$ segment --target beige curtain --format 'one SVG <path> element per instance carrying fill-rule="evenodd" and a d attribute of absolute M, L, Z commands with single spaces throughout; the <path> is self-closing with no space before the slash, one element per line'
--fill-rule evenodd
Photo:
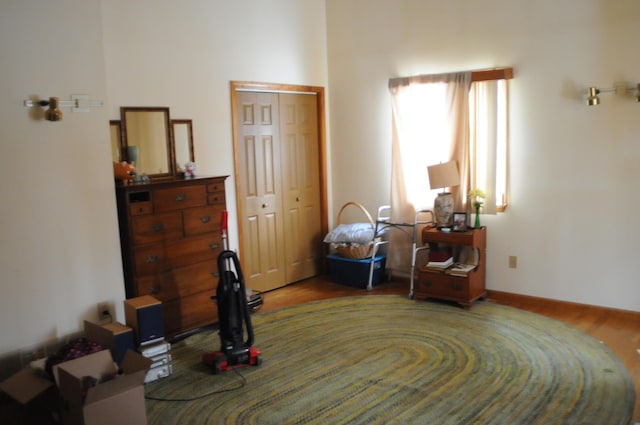
<path fill-rule="evenodd" d="M 506 201 L 506 177 L 497 174 L 506 171 L 506 166 L 499 162 L 507 160 L 501 156 L 506 153 L 506 149 L 498 149 L 498 143 L 506 143 L 507 119 L 499 114 L 500 110 L 506 112 L 506 107 L 501 108 L 497 105 L 499 101 L 506 101 L 506 94 L 501 96 L 498 92 L 500 84 L 505 91 L 507 86 L 503 80 L 473 82 L 470 93 L 470 133 L 469 148 L 470 158 L 469 188 L 482 188 L 487 195 L 482 210 L 482 214 L 497 214 L 497 205 Z"/>
<path fill-rule="evenodd" d="M 432 208 L 437 191 L 430 191 L 427 170 L 427 166 L 456 159 L 461 177 L 461 185 L 450 189 L 455 199 L 456 210 L 463 210 L 466 206 L 466 194 L 469 189 L 469 93 L 471 82 L 471 72 L 461 72 L 392 79 L 388 82 L 391 95 L 393 116 L 392 129 L 392 174 L 391 191 L 392 221 L 398 223 L 413 223 L 416 210 Z M 389 235 L 391 245 L 388 254 L 387 265 L 395 272 L 409 269 L 411 264 L 411 239 L 400 232 L 391 231 Z"/>

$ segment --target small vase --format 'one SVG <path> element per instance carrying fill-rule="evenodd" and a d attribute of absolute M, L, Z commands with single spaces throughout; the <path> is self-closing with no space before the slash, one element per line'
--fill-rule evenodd
<path fill-rule="evenodd" d="M 476 206 L 475 221 L 474 228 L 479 229 L 481 228 L 480 219 L 480 215 L 479 210 L 480 212 L 480 206 Z"/>

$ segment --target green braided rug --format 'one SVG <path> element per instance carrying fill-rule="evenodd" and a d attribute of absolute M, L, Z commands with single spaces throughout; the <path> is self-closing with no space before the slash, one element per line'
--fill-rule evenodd
<path fill-rule="evenodd" d="M 631 419 L 635 394 L 629 374 L 616 356 L 604 345 L 576 328 L 536 314 L 485 302 L 476 303 L 470 311 L 446 304 L 412 301 L 401 296 L 381 295 L 342 298 L 315 302 L 252 315 L 256 338 L 255 346 L 262 351 L 263 365 L 243 368 L 217 375 L 201 363 L 201 354 L 219 349 L 218 332 L 207 331 L 189 337 L 172 345 L 174 375 L 146 385 L 149 424 L 337 424 L 562 424 L 627 425 Z M 158 401 L 153 399 L 169 399 L 182 401 Z"/>

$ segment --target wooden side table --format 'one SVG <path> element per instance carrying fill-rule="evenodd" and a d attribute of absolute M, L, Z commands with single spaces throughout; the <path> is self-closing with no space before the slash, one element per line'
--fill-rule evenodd
<path fill-rule="evenodd" d="M 418 279 L 415 291 L 415 298 L 420 299 L 434 298 L 457 302 L 468 310 L 476 300 L 486 296 L 485 280 L 486 272 L 486 226 L 479 229 L 474 229 L 463 232 L 454 232 L 446 233 L 434 228 L 425 228 L 422 232 L 422 244 L 436 244 L 440 243 L 454 245 L 466 245 L 477 251 L 478 257 L 478 263 L 476 268 L 469 272 L 467 276 L 454 276 L 441 271 L 433 271 L 428 269 L 423 265 L 418 267 Z"/>

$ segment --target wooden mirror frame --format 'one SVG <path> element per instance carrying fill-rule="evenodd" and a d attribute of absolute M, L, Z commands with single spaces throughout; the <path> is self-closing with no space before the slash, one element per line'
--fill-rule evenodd
<path fill-rule="evenodd" d="M 174 154 L 176 165 L 176 171 L 180 172 L 184 171 L 183 168 L 186 162 L 195 162 L 193 139 L 192 119 L 172 119 L 171 124 L 173 135 L 172 133 L 174 144 Z M 182 134 L 182 132 L 176 130 L 180 126 L 186 126 L 186 135 Z"/>
<path fill-rule="evenodd" d="M 166 151 L 166 160 L 160 159 L 160 172 L 150 172 L 151 170 L 145 169 L 145 161 L 139 160 L 136 166 L 138 173 L 146 173 L 149 177 L 157 179 L 169 178 L 173 178 L 175 174 L 175 170 L 174 149 L 170 116 L 168 107 L 120 107 L 121 117 L 122 149 L 122 159 L 130 162 L 127 152 L 129 146 L 134 146 L 142 147 L 140 155 L 143 157 L 146 145 L 150 144 L 151 150 L 158 149 Z M 165 140 L 160 140 L 136 139 L 133 126 L 135 122 L 132 115 L 141 113 L 159 113 L 162 115 L 163 129 L 156 129 L 158 134 L 162 133 L 159 138 Z M 162 170 L 166 167 L 166 171 Z"/>
<path fill-rule="evenodd" d="M 110 128 L 110 142 L 111 146 L 112 158 L 113 162 L 120 162 L 123 157 L 123 143 L 121 122 L 118 120 L 109 120 Z"/>

